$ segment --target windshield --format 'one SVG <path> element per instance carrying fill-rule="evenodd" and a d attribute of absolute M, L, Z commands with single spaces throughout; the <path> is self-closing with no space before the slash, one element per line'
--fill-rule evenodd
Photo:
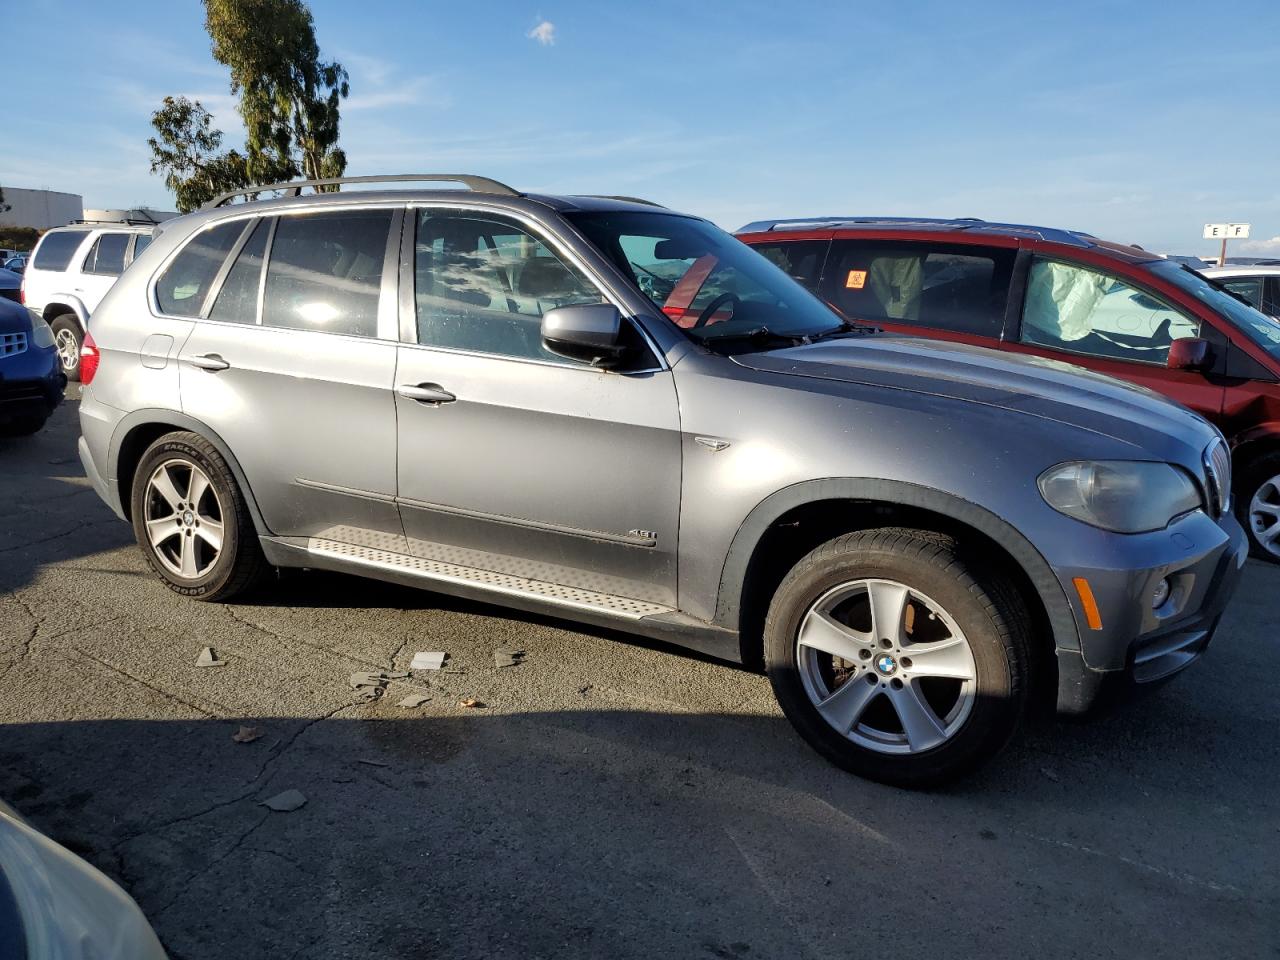
<path fill-rule="evenodd" d="M 762 256 L 728 234 L 704 221 L 672 213 L 608 212 L 567 214 L 567 218 L 626 274 L 685 334 L 704 342 L 766 332 L 785 337 L 810 337 L 842 328 L 842 322 L 829 308 Z"/>
<path fill-rule="evenodd" d="M 1166 261 L 1151 264 L 1154 273 L 1192 295 L 1228 320 L 1248 338 L 1268 352 L 1273 358 L 1280 359 L 1280 322 L 1260 312 L 1211 282 L 1190 268 Z"/>

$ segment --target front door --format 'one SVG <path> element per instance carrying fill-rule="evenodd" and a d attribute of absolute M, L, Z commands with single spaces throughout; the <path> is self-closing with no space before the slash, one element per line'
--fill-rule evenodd
<path fill-rule="evenodd" d="M 1215 335 L 1214 331 L 1202 330 L 1201 322 L 1152 293 L 1107 272 L 1080 264 L 1037 257 L 1031 261 L 1016 349 L 1080 365 L 1117 378 L 1134 382 L 1177 400 L 1213 422 L 1220 420 L 1225 387 L 1198 370 L 1169 370 L 1166 364 L 1173 339 Z"/>
<path fill-rule="evenodd" d="M 398 247 L 400 211 L 384 208 L 308 213 L 252 221 L 228 239 L 208 230 L 204 248 L 230 247 L 231 260 L 220 270 L 225 254 L 201 258 L 201 236 L 180 255 L 159 282 L 156 296 L 163 306 L 168 290 L 199 319 L 181 351 L 181 392 L 184 412 L 210 426 L 225 441 L 243 468 L 268 528 L 277 535 L 326 539 L 398 551 L 406 549 L 395 499 L 395 407 L 392 391 L 396 358 L 395 288 L 398 259 L 387 252 Z M 207 283 L 213 292 L 200 304 Z"/>
<path fill-rule="evenodd" d="M 399 440 L 398 483 L 402 516 L 411 551 L 420 557 L 674 607 L 681 462 L 678 407 L 672 375 L 643 347 L 626 372 L 608 372 L 552 354 L 541 345 L 540 316 L 552 307 L 604 301 L 598 288 L 561 248 L 526 225 L 488 212 L 435 210 L 416 212 L 413 329 L 418 343 L 401 346 L 396 373 Z"/>

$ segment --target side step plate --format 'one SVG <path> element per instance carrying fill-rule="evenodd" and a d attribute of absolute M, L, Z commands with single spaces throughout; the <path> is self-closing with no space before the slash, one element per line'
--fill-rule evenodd
<path fill-rule="evenodd" d="M 623 619 L 636 620 L 654 615 L 673 613 L 672 608 L 645 601 L 599 593 L 587 590 L 378 549 L 319 538 L 308 538 L 307 549 L 312 554 L 335 558 L 350 564 L 417 575 L 426 580 L 443 581 L 480 588 L 494 593 L 537 598 L 560 606 L 597 612 Z"/>

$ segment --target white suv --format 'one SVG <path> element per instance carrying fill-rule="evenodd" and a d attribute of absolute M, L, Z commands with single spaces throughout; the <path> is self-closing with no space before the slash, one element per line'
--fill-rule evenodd
<path fill-rule="evenodd" d="M 69 379 L 79 380 L 81 347 L 89 317 L 122 272 L 151 242 L 156 224 L 130 221 L 105 223 L 75 223 L 48 231 L 39 241 L 23 275 L 22 302 L 46 320 L 53 329 L 63 370 Z"/>

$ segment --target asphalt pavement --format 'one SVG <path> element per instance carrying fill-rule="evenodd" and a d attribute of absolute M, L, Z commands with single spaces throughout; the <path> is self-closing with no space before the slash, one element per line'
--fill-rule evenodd
<path fill-rule="evenodd" d="M 949 790 L 913 794 L 857 780 L 811 753 L 782 718 L 764 677 L 661 645 L 420 591 L 325 573 L 291 573 L 251 602 L 208 606 L 173 595 L 149 572 L 129 530 L 94 495 L 75 456 L 76 404 L 68 401 L 39 436 L 0 443 L 0 794 L 34 823 L 130 889 L 175 958 L 622 958 L 1121 957 L 1280 957 L 1280 569 L 1252 561 L 1212 650 L 1172 684 L 1088 722 L 1034 724 L 987 770 Z M 353 671 L 407 669 L 414 651 L 447 651 L 445 670 L 414 676 L 432 698 L 416 710 L 396 706 L 409 687 L 360 704 L 347 681 Z M 287 789 L 303 793 L 304 807 L 277 813 L 260 804 Z M 211 645 L 227 665 L 203 670 L 194 665 L 201 648 Z M 527 651 L 516 667 L 495 666 L 497 648 Z M 235 742 L 240 726 L 258 727 L 260 739 Z"/>

